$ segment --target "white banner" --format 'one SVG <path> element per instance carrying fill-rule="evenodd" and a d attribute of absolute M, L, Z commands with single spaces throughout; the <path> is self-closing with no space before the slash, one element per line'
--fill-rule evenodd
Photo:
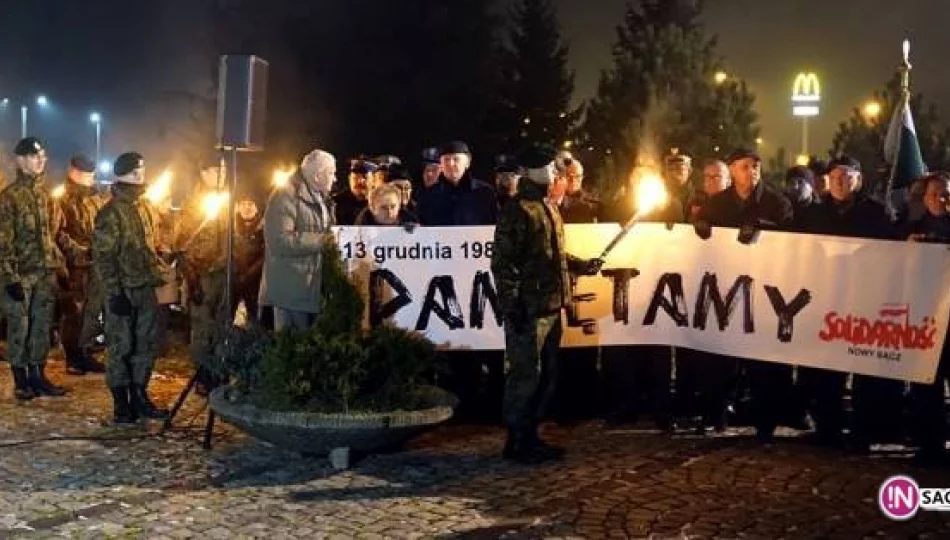
<path fill-rule="evenodd" d="M 764 232 L 750 246 L 738 243 L 736 229 L 716 229 L 708 241 L 699 240 L 690 226 L 678 225 L 669 231 L 663 224 L 638 224 L 610 255 L 600 276 L 577 278 L 574 309 L 565 318 L 564 346 L 667 344 L 740 357 L 837 370 L 919 382 L 932 382 L 946 333 L 950 304 L 950 250 L 947 246 Z M 351 272 L 365 290 L 371 323 L 387 319 L 404 328 L 415 329 L 442 347 L 464 349 L 502 349 L 504 344 L 490 264 L 493 227 L 419 228 L 410 234 L 399 228 L 342 227 L 339 231 L 340 246 Z M 596 257 L 619 230 L 618 224 L 567 225 L 567 252 L 584 258 Z"/>

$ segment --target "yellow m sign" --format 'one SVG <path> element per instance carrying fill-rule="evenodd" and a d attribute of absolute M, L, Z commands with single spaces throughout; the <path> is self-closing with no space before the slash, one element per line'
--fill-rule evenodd
<path fill-rule="evenodd" d="M 793 102 L 816 102 L 820 101 L 820 85 L 818 77 L 813 73 L 799 73 L 796 77 L 794 82 L 792 98 Z"/>

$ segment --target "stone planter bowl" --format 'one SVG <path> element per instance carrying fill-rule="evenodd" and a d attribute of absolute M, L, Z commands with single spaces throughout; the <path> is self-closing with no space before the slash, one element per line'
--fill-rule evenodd
<path fill-rule="evenodd" d="M 333 449 L 346 447 L 359 452 L 367 453 L 399 445 L 451 418 L 458 401 L 454 395 L 436 387 L 424 387 L 423 392 L 429 407 L 420 410 L 379 413 L 320 413 L 269 411 L 240 401 L 234 387 L 227 386 L 214 389 L 209 398 L 210 408 L 222 419 L 256 438 L 282 448 L 310 455 L 328 455 Z"/>

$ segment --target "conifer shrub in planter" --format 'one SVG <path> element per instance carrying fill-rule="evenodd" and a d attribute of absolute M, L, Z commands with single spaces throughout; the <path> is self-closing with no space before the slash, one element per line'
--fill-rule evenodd
<path fill-rule="evenodd" d="M 346 274 L 338 247 L 330 242 L 324 247 L 322 274 L 322 306 L 312 329 L 305 331 L 287 331 L 272 335 L 255 326 L 229 329 L 229 339 L 223 341 L 218 356 L 224 360 L 218 374 L 229 376 L 231 385 L 215 389 L 210 398 L 211 408 L 225 420 L 259 439 L 302 453 L 325 454 L 335 448 L 346 447 L 362 452 L 398 445 L 413 436 L 450 418 L 457 401 L 455 397 L 433 385 L 434 379 L 445 369 L 433 343 L 418 334 L 386 324 L 368 330 L 362 327 L 364 300 Z"/>

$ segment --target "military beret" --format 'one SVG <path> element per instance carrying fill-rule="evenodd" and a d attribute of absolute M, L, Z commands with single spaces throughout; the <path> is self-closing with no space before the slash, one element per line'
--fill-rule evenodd
<path fill-rule="evenodd" d="M 470 150 L 468 146 L 465 142 L 461 141 L 452 141 L 443 145 L 440 151 L 440 155 L 457 154 L 471 154 Z"/>
<path fill-rule="evenodd" d="M 557 151 L 553 146 L 546 144 L 536 143 L 531 145 L 521 152 L 518 159 L 521 166 L 527 169 L 541 169 L 552 163 L 557 156 Z"/>
<path fill-rule="evenodd" d="M 35 137 L 27 137 L 20 140 L 15 146 L 14 153 L 17 156 L 25 156 L 38 154 L 45 149 L 44 145 Z"/>
<path fill-rule="evenodd" d="M 142 155 L 136 152 L 127 152 L 119 156 L 114 163 L 113 170 L 114 175 L 118 177 L 127 175 L 139 168 L 144 167 L 144 159 Z"/>
<path fill-rule="evenodd" d="M 861 163 L 856 159 L 847 155 L 841 155 L 831 160 L 828 165 L 828 170 L 829 172 L 838 167 L 850 168 L 856 172 L 861 172 Z"/>
<path fill-rule="evenodd" d="M 494 173 L 513 173 L 518 171 L 518 165 L 514 156 L 503 154 L 495 157 L 494 162 Z"/>
<path fill-rule="evenodd" d="M 395 163 L 390 166 L 388 170 L 389 171 L 388 180 L 389 182 L 402 180 L 411 182 L 412 180 L 407 167 L 400 163 Z"/>
<path fill-rule="evenodd" d="M 422 155 L 422 160 L 424 164 L 440 164 L 440 152 L 439 148 L 435 147 L 430 147 L 423 150 Z"/>
<path fill-rule="evenodd" d="M 739 160 L 747 158 L 751 158 L 758 162 L 761 162 L 761 158 L 757 152 L 751 149 L 747 148 L 740 148 L 735 150 L 727 156 L 725 160 L 727 164 L 731 164 Z"/>
<path fill-rule="evenodd" d="M 70 158 L 69 165 L 73 168 L 86 173 L 93 173 L 97 170 L 94 162 L 84 155 L 78 154 L 80 155 L 75 155 Z"/>
<path fill-rule="evenodd" d="M 801 179 L 813 184 L 815 176 L 810 168 L 803 166 L 793 166 L 786 173 L 786 180 Z"/>

